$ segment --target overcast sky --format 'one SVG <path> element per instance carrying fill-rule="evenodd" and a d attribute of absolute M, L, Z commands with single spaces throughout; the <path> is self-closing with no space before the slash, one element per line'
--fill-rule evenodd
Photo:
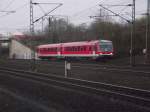
<path fill-rule="evenodd" d="M 76 24 L 90 23 L 94 19 L 90 19 L 89 16 L 95 16 L 98 12 L 100 8 L 98 5 L 99 4 L 103 4 L 108 8 L 113 11 L 120 14 L 129 14 L 127 15 L 122 15 L 124 16 L 128 19 L 130 20 L 131 11 L 131 7 L 118 7 L 106 6 L 111 4 L 118 5 L 124 5 L 132 3 L 132 0 L 56 0 L 33 0 L 33 2 L 48 3 L 63 3 L 63 5 L 57 9 L 57 10 L 50 14 L 53 15 L 64 15 L 64 18 L 66 18 L 66 15 L 69 19 L 69 22 Z M 19 32 L 30 29 L 29 28 L 29 4 L 29 0 L 0 0 L 0 11 L 16 11 L 15 13 L 7 14 L 3 12 L 0 12 L 0 33 Z M 42 4 L 38 6 L 34 6 L 34 19 L 36 19 L 44 15 L 43 11 L 44 12 L 47 12 L 51 10 L 57 6 L 55 5 L 44 5 Z M 147 0 L 136 0 L 136 15 L 137 19 L 141 14 L 146 12 L 147 2 Z M 39 21 L 39 22 L 35 24 L 36 29 L 41 27 L 41 21 Z M 45 23 L 46 25 L 46 20 Z"/>

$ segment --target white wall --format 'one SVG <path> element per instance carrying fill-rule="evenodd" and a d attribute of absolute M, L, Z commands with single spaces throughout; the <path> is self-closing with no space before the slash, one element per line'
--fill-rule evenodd
<path fill-rule="evenodd" d="M 12 58 L 19 59 L 31 59 L 31 52 L 33 52 L 30 48 L 20 43 L 19 41 L 12 39 L 10 45 L 10 51 L 9 55 L 12 60 Z"/>

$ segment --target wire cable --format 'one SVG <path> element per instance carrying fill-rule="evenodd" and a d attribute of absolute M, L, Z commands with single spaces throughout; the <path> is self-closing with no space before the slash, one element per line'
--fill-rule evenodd
<path fill-rule="evenodd" d="M 21 9 L 23 9 L 26 5 L 27 7 L 28 3 L 27 3 L 23 4 L 24 5 L 17 7 L 19 8 L 14 9 L 15 12 L 21 11 Z M 0 16 L 1 18 L 9 15 L 13 13 L 7 12 L 7 13 Z"/>
<path fill-rule="evenodd" d="M 38 6 L 44 14 L 46 13 L 42 7 L 41 7 L 39 3 Z"/>
<path fill-rule="evenodd" d="M 9 8 L 11 4 L 13 4 L 15 0 L 11 0 L 8 4 L 4 9 L 5 10 Z"/>

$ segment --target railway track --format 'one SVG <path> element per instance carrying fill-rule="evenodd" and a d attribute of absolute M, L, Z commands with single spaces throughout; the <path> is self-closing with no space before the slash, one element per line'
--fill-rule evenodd
<path fill-rule="evenodd" d="M 78 79 L 61 77 L 59 76 L 45 74 L 32 72 L 25 71 L 12 69 L 8 68 L 2 68 L 1 66 L 0 71 L 3 72 L 8 73 L 15 77 L 21 77 L 26 79 L 30 79 L 38 81 L 44 83 L 61 87 L 68 89 L 72 89 L 70 90 L 75 91 L 81 92 L 85 94 L 89 94 L 91 96 L 97 96 L 95 97 L 101 96 L 106 97 L 115 101 L 119 101 L 124 103 L 133 105 L 137 108 L 144 109 L 142 110 L 150 111 L 150 91 L 139 89 L 131 88 L 122 86 L 118 86 L 110 84 L 97 82 L 87 81 Z"/>
<path fill-rule="evenodd" d="M 150 90 L 150 75 L 149 66 L 146 66 L 146 71 L 142 69 L 131 69 L 134 67 L 127 66 L 123 67 L 123 66 L 104 65 L 94 64 L 85 63 L 73 62 L 75 63 L 71 63 L 71 69 L 68 73 L 68 77 L 86 80 L 90 81 L 107 83 L 116 85 L 129 87 L 147 90 Z M 46 61 L 36 61 L 36 68 L 37 72 L 49 74 L 49 75 L 54 74 L 58 76 L 62 76 L 63 77 L 65 73 L 65 65 L 64 61 L 57 62 L 53 61 L 48 62 Z M 22 60 L 9 60 L 4 63 L 0 63 L 0 66 L 3 67 L 7 67 L 15 69 L 30 71 L 31 69 L 31 60 L 26 60 L 28 61 Z"/>
<path fill-rule="evenodd" d="M 94 63 L 94 64 L 87 63 L 71 62 L 70 62 L 72 67 L 75 68 L 80 69 L 80 68 L 92 70 L 98 70 L 111 71 L 124 72 L 139 73 L 146 74 L 150 74 L 150 66 L 142 67 L 138 67 L 124 66 L 110 65 L 102 64 L 98 64 Z M 65 64 L 64 66 L 64 61 L 57 62 L 53 61 L 48 62 L 46 61 L 37 61 L 35 62 L 36 66 L 47 66 L 52 65 L 59 68 L 64 68 Z M 20 67 L 23 66 L 23 67 L 27 66 L 31 66 L 31 62 L 29 62 L 33 60 L 28 61 L 22 60 L 15 61 L 17 60 L 10 60 L 10 63 L 7 64 L 9 64 L 15 67 L 15 66 L 19 65 Z M 150 75 L 146 75 L 148 77 L 150 77 Z M 143 75 L 141 76 L 145 76 L 145 75 Z M 135 75 L 134 73 L 133 75 Z"/>
<path fill-rule="evenodd" d="M 150 75 L 150 67 L 148 67 L 144 68 L 144 70 L 141 68 L 137 68 L 133 67 L 135 68 L 128 66 L 122 66 L 108 65 L 92 64 L 75 63 L 71 63 L 71 68 L 75 70 L 77 70 L 84 71 L 85 69 L 91 71 L 96 71 L 111 72 L 126 73 L 127 73 L 126 75 L 138 76 L 143 77 L 148 77 L 149 79 Z M 51 62 L 45 63 L 44 61 L 44 63 L 40 61 L 37 61 L 36 63 L 37 71 L 40 67 L 44 66 L 42 67 L 46 67 L 47 65 L 47 67 L 52 65 L 52 66 L 57 68 L 58 69 L 64 69 L 64 65 L 65 67 L 64 63 L 60 62 Z M 27 65 L 30 66 L 31 66 L 29 62 Z M 11 66 L 16 66 L 16 64 L 15 64 Z M 19 63 L 18 65 L 21 67 L 21 66 Z M 56 73 L 57 75 L 57 72 Z M 128 74 L 129 73 L 131 74 Z"/>

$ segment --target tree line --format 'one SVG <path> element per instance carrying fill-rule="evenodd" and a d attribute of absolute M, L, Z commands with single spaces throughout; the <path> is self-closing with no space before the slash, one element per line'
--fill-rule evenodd
<path fill-rule="evenodd" d="M 117 56 L 128 56 L 129 54 L 131 42 L 131 23 L 119 22 L 114 22 L 109 18 L 105 18 L 107 19 L 96 19 L 89 25 L 86 24 L 86 23 L 78 25 L 79 26 L 74 25 L 71 23 L 69 23 L 63 19 L 55 20 L 51 21 L 44 29 L 42 33 L 42 31 L 38 31 L 36 32 L 34 37 L 30 38 L 23 39 L 22 42 L 26 43 L 24 44 L 29 44 L 29 39 L 33 46 L 35 46 L 43 44 L 58 43 L 68 42 L 81 41 L 93 40 L 102 39 L 110 40 L 113 42 L 115 54 Z M 146 26 L 146 17 L 142 17 L 142 18 L 136 20 L 135 25 L 135 29 L 134 48 L 135 54 L 142 54 L 142 51 L 145 47 Z"/>

